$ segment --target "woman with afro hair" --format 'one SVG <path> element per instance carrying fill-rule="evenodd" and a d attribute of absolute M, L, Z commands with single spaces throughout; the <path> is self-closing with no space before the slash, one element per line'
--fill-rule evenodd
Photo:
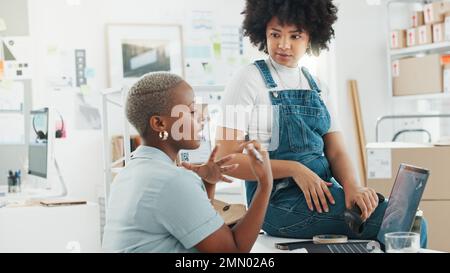
<path fill-rule="evenodd" d="M 224 117 L 237 116 L 237 124 L 231 118 L 218 125 L 217 142 L 221 144 L 219 153 L 222 157 L 231 154 L 236 155 L 232 163 L 237 163 L 240 167 L 227 175 L 246 180 L 247 201 L 250 205 L 257 188 L 257 183 L 251 171 L 247 155 L 242 153 L 242 142 L 257 140 L 269 152 L 274 180 L 274 184 L 269 205 L 262 229 L 272 236 L 299 238 L 311 238 L 316 235 L 325 234 L 343 234 L 351 238 L 376 239 L 388 201 L 379 202 L 376 192 L 372 189 L 363 186 L 358 182 L 343 140 L 332 105 L 329 101 L 327 89 L 303 67 L 299 67 L 299 61 L 306 55 L 319 55 L 321 50 L 328 50 L 328 44 L 334 35 L 333 25 L 337 19 L 337 9 L 332 0 L 246 0 L 243 25 L 244 35 L 249 37 L 252 44 L 268 55 L 268 59 L 256 61 L 237 72 L 227 86 L 223 102 Z M 362 212 L 361 217 L 365 222 L 365 227 L 362 233 L 358 234 L 353 233 L 344 221 L 344 210 L 358 205 Z M 426 246 L 426 222 L 422 222 L 422 233 L 421 240 L 422 248 Z"/>

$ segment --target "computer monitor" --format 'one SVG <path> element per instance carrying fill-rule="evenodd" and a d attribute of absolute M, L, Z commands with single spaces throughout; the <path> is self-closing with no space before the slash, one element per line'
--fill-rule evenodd
<path fill-rule="evenodd" d="M 55 123 L 55 116 L 53 116 L 54 112 L 48 108 L 43 108 L 38 110 L 34 110 L 30 112 L 31 124 L 28 154 L 28 181 L 32 183 L 28 185 L 36 190 L 46 189 L 49 191 L 43 194 L 47 197 L 63 197 L 67 195 L 67 189 L 59 167 L 56 159 L 53 154 L 53 146 L 55 138 L 59 138 L 64 135 L 64 128 L 56 130 Z M 55 195 L 53 193 L 59 189 L 54 187 L 56 181 L 60 183 L 59 194 Z M 62 116 L 60 116 L 63 128 L 63 123 Z"/>
<path fill-rule="evenodd" d="M 28 152 L 28 174 L 34 176 L 46 179 L 48 175 L 49 155 L 49 108 L 42 108 L 44 109 L 34 110 L 30 112 L 31 116 L 31 125 L 29 145 Z"/>

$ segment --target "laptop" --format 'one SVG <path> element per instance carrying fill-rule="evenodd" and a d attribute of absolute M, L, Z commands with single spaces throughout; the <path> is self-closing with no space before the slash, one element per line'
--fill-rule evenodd
<path fill-rule="evenodd" d="M 384 247 L 384 234 L 392 232 L 408 232 L 411 230 L 419 204 L 423 194 L 429 175 L 429 170 L 404 164 L 401 164 L 398 171 L 388 202 L 387 206 L 379 232 L 377 236 L 377 241 L 366 241 L 326 244 L 316 244 L 311 241 L 283 243 L 283 247 L 292 250 L 300 248 L 304 248 L 310 253 L 371 253 L 380 242 Z M 282 244 L 276 244 L 277 247 Z"/>

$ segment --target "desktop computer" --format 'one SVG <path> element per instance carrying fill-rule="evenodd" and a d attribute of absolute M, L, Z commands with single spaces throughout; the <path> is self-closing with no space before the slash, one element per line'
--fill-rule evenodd
<path fill-rule="evenodd" d="M 27 185 L 25 194 L 32 195 L 42 195 L 45 197 L 62 197 L 66 195 L 67 191 L 56 160 L 53 155 L 53 145 L 56 138 L 61 137 L 64 128 L 56 130 L 54 126 L 54 116 L 52 112 L 49 108 L 43 108 L 41 109 L 30 111 L 31 124 L 30 135 L 28 146 L 28 170 Z M 55 190 L 55 178 L 59 181 L 61 186 L 60 193 L 54 196 Z M 64 124 L 62 119 L 61 117 L 62 124 Z"/>

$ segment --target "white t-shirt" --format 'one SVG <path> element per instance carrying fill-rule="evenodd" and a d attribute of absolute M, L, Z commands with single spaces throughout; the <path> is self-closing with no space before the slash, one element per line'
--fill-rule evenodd
<path fill-rule="evenodd" d="M 223 118 L 218 121 L 219 126 L 226 128 L 239 130 L 248 134 L 250 140 L 258 140 L 266 149 L 269 145 L 272 133 L 272 104 L 269 95 L 269 90 L 266 85 L 258 68 L 253 63 L 239 70 L 227 85 L 222 103 Z M 291 68 L 281 65 L 268 58 L 266 62 L 270 70 L 272 76 L 275 82 L 278 86 L 270 91 L 277 91 L 291 89 L 298 89 L 311 90 L 309 83 L 300 68 Z M 327 87 L 315 79 L 318 86 L 322 93 L 322 98 L 331 116 L 331 126 L 328 132 L 334 132 L 340 130 L 333 104 L 328 101 L 329 93 Z"/>

